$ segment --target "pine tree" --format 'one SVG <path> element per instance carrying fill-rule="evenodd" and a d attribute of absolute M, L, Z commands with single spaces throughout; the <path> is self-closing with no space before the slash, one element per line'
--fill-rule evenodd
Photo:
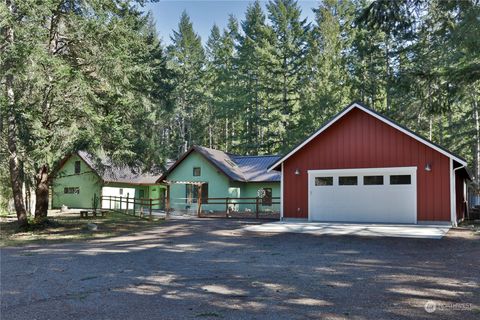
<path fill-rule="evenodd" d="M 205 53 L 201 42 L 201 38 L 194 32 L 193 26 L 187 13 L 184 11 L 181 16 L 177 31 L 174 32 L 171 38 L 173 44 L 168 47 L 169 65 L 175 74 L 174 83 L 175 88 L 171 95 L 175 105 L 171 120 L 174 124 L 172 131 L 172 142 L 177 148 L 176 153 L 179 154 L 184 151 L 190 146 L 197 143 L 202 144 L 205 138 L 204 129 L 207 125 L 207 119 L 203 116 L 206 112 L 205 101 L 205 93 L 203 83 L 205 60 Z"/>
<path fill-rule="evenodd" d="M 273 47 L 269 57 L 269 73 L 272 77 L 269 86 L 269 96 L 271 108 L 271 124 L 269 128 L 271 136 L 267 144 L 270 151 L 275 152 L 289 148 L 304 135 L 299 131 L 300 107 L 300 97 L 307 81 L 306 72 L 307 36 L 310 28 L 305 19 L 301 19 L 301 11 L 296 0 L 275 0 L 269 2 L 267 7 L 275 39 Z"/>
<path fill-rule="evenodd" d="M 309 80 L 302 101 L 302 126 L 306 132 L 312 132 L 351 101 L 350 93 L 351 87 L 347 56 L 352 40 L 352 31 L 350 26 L 353 19 L 352 12 L 353 4 L 348 1 L 341 1 L 328 0 L 321 3 L 318 8 L 314 9 L 315 15 L 315 23 L 309 38 L 309 48 L 307 58 L 308 73 Z"/>
<path fill-rule="evenodd" d="M 241 22 L 243 33 L 239 38 L 238 49 L 238 58 L 236 62 L 239 78 L 238 103 L 242 108 L 243 129 L 241 133 L 241 144 L 243 148 L 242 153 L 251 154 L 255 154 L 267 152 L 266 143 L 269 139 L 268 130 L 270 108 L 267 89 L 270 77 L 267 71 L 269 54 L 273 49 L 272 44 L 273 40 L 272 35 L 272 30 L 266 24 L 266 17 L 262 10 L 260 3 L 257 1 L 248 6 L 245 16 L 245 20 Z"/>

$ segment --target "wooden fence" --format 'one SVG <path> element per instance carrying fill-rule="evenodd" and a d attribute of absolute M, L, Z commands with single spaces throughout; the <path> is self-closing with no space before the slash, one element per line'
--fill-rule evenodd
<path fill-rule="evenodd" d="M 231 197 L 219 198 L 214 197 L 210 198 L 197 198 L 197 217 L 217 217 L 221 216 L 230 217 L 236 217 L 240 218 L 244 217 L 249 218 L 261 218 L 262 212 L 264 218 L 276 218 L 279 216 L 279 212 L 271 212 L 267 215 L 260 209 L 263 207 L 271 207 L 274 205 L 280 205 L 280 197 L 271 197 L 267 198 L 257 197 Z M 226 210 L 218 211 L 218 210 L 211 212 L 202 209 L 203 202 L 208 206 L 217 205 L 223 205 Z M 239 207 L 242 205 L 254 205 L 254 210 L 250 211 L 235 211 L 233 208 L 238 205 Z"/>
<path fill-rule="evenodd" d="M 168 211 L 165 207 L 168 207 L 168 201 L 163 197 L 155 199 L 149 198 L 132 198 L 127 195 L 126 197 L 118 196 L 104 196 L 100 197 L 100 209 L 108 209 L 113 211 L 117 211 L 132 215 L 143 217 L 153 218 L 153 213 L 159 211 Z"/>

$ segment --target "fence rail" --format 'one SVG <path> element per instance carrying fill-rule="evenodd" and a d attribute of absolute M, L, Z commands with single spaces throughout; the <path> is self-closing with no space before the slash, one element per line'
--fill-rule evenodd
<path fill-rule="evenodd" d="M 210 198 L 197 198 L 197 217 L 204 217 L 224 215 L 226 217 L 236 217 L 240 218 L 244 217 L 253 218 L 261 218 L 262 213 L 264 218 L 276 218 L 279 216 L 279 212 L 274 212 L 271 210 L 266 214 L 265 210 L 261 210 L 262 207 L 267 207 L 271 208 L 275 205 L 280 205 L 280 197 L 270 197 L 266 198 L 262 197 L 214 197 Z M 202 210 L 202 205 L 223 205 L 225 209 L 224 211 L 218 211 L 210 212 L 207 210 Z M 242 205 L 255 205 L 254 210 L 250 211 L 244 210 L 246 211 L 235 210 L 235 207 L 239 207 Z"/>
<path fill-rule="evenodd" d="M 124 197 L 120 196 L 100 196 L 100 203 L 101 209 L 106 209 L 123 212 L 123 213 L 137 216 L 144 217 L 148 214 L 148 218 L 152 219 L 154 212 L 161 211 L 165 211 L 166 207 L 166 201 L 165 197 L 157 198 L 156 199 L 150 198 L 132 198 L 128 196 Z"/>
<path fill-rule="evenodd" d="M 275 206 L 280 204 L 280 197 L 270 197 L 266 198 L 260 197 L 220 197 L 200 198 L 181 198 L 186 202 L 181 205 L 191 214 L 196 214 L 197 217 L 226 217 L 249 218 L 278 218 L 280 213 L 274 210 Z M 177 211 L 184 211 L 174 204 L 175 208 L 170 208 L 170 201 L 167 197 L 163 197 L 154 199 L 150 198 L 136 198 L 117 196 L 101 196 L 100 201 L 101 209 L 106 209 L 123 212 L 123 213 L 152 219 L 155 214 L 163 214 L 168 215 L 172 212 Z M 209 210 L 204 208 L 207 206 L 220 208 L 220 210 Z M 189 207 L 193 205 L 195 206 L 192 212 Z M 240 207 L 244 207 L 244 211 L 241 211 Z"/>

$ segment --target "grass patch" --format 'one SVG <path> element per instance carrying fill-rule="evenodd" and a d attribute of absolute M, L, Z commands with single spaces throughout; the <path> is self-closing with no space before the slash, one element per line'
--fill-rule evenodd
<path fill-rule="evenodd" d="M 36 223 L 32 220 L 26 229 L 20 229 L 15 218 L 0 218 L 0 246 L 16 246 L 34 243 L 49 242 L 60 242 L 104 238 L 140 231 L 163 223 L 163 220 L 157 220 L 151 221 L 141 218 L 117 212 L 109 212 L 106 216 L 86 219 L 81 219 L 79 214 L 67 214 L 50 217 L 45 221 L 41 223 Z M 99 228 L 95 231 L 88 230 L 87 223 L 94 223 Z"/>

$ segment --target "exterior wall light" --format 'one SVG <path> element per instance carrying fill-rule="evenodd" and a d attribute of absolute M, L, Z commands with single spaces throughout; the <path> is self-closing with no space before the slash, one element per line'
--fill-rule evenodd
<path fill-rule="evenodd" d="M 300 170 L 297 168 L 294 173 L 296 175 L 300 175 Z"/>
<path fill-rule="evenodd" d="M 425 166 L 425 171 L 430 172 L 432 170 L 430 162 L 429 164 L 428 162 Z"/>

